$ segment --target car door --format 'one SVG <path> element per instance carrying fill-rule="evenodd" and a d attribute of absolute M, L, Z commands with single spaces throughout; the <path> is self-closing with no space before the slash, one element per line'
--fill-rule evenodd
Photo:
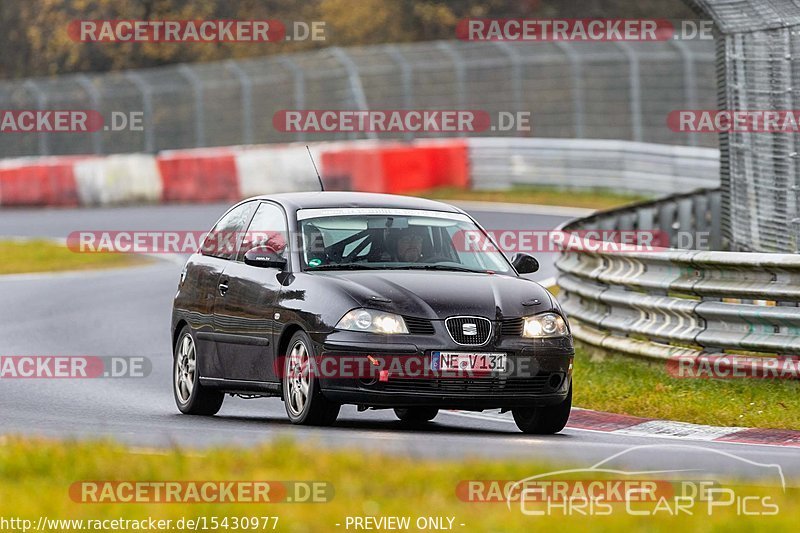
<path fill-rule="evenodd" d="M 180 299 L 192 301 L 192 305 L 186 307 L 185 311 L 196 333 L 198 349 L 204 356 L 198 361 L 200 375 L 209 378 L 222 378 L 224 373 L 214 336 L 214 308 L 219 291 L 220 279 L 228 263 L 234 258 L 239 246 L 237 239 L 243 232 L 256 207 L 256 202 L 248 202 L 232 208 L 222 216 L 205 238 L 198 252 L 191 257 L 186 266 L 185 277 L 180 291 L 186 293 L 186 297 Z"/>
<path fill-rule="evenodd" d="M 243 238 L 236 260 L 228 262 L 221 276 L 221 282 L 227 286 L 225 291 L 217 296 L 214 313 L 218 351 L 223 364 L 226 379 L 240 381 L 277 382 L 279 374 L 274 367 L 275 361 L 274 332 L 275 324 L 273 317 L 281 285 L 279 279 L 280 269 L 246 265 L 243 256 L 250 248 L 266 244 L 283 243 L 282 249 L 278 246 L 280 253 L 287 257 L 287 223 L 283 209 L 275 203 L 261 201 Z"/>

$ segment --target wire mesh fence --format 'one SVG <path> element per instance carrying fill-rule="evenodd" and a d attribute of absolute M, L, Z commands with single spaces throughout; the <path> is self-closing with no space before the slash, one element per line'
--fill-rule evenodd
<path fill-rule="evenodd" d="M 756 128 L 734 128 L 720 135 L 723 232 L 732 250 L 770 252 L 800 252 L 800 215 L 798 211 L 800 184 L 800 142 L 796 128 L 792 127 L 763 132 Z M 800 64 L 797 59 L 800 52 L 800 11 L 796 0 L 736 0 L 692 0 L 700 9 L 713 16 L 718 33 L 716 40 L 718 44 L 719 109 L 755 112 L 785 112 L 797 116 L 797 99 L 795 88 L 800 86 Z"/>
<path fill-rule="evenodd" d="M 207 146 L 362 138 L 412 138 L 410 133 L 303 132 L 286 134 L 272 126 L 275 112 L 288 109 L 412 109 L 425 110 L 464 109 L 531 113 L 532 131 L 523 134 L 539 137 L 616 139 L 699 146 L 717 146 L 717 136 L 670 131 L 665 116 L 674 109 L 715 107 L 714 43 L 706 40 L 639 43 L 609 42 L 568 42 L 530 43 L 445 41 L 327 49 L 311 52 L 253 59 L 172 66 L 95 75 L 69 75 L 57 78 L 17 80 L 0 83 L 0 109 L 98 109 L 106 121 L 104 128 L 91 133 L 7 133 L 0 144 L 0 157 L 44 155 L 144 152 Z M 112 114 L 141 113 L 141 128 L 115 128 L 109 121 Z M 448 136 L 437 132 L 416 132 L 415 137 Z M 520 136 L 520 131 L 495 131 L 493 135 Z"/>

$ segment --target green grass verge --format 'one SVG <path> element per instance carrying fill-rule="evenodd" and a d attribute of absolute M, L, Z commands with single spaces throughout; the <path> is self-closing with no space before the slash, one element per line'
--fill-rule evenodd
<path fill-rule="evenodd" d="M 672 377 L 667 371 L 665 362 L 652 362 L 617 354 L 604 354 L 577 347 L 574 371 L 574 404 L 580 407 L 610 412 L 711 425 L 790 429 L 800 429 L 800 380 L 719 379 L 696 379 Z"/>
<path fill-rule="evenodd" d="M 431 516 L 455 516 L 454 531 L 530 531 L 550 526 L 559 531 L 720 531 L 791 530 L 800 514 L 800 499 L 795 488 L 784 493 L 776 488 L 737 487 L 737 492 L 768 494 L 779 507 L 777 516 L 741 517 L 731 508 L 718 510 L 708 516 L 703 502 L 698 502 L 693 514 L 672 516 L 663 511 L 653 516 L 629 516 L 623 504 L 615 504 L 611 516 L 565 516 L 559 510 L 548 516 L 523 516 L 517 504 L 509 510 L 504 503 L 468 503 L 456 496 L 456 487 L 463 480 L 517 480 L 555 469 L 539 461 L 434 461 L 350 451 L 323 451 L 323 447 L 300 447 L 286 440 L 252 449 L 220 449 L 199 453 L 169 450 L 160 455 L 136 453 L 120 445 L 105 443 L 52 442 L 10 439 L 0 445 L 0 518 L 18 517 L 32 520 L 35 526 L 40 516 L 56 519 L 171 519 L 204 517 L 250 517 L 279 516 L 277 531 L 345 531 L 346 516 Z M 283 480 L 326 481 L 333 485 L 334 497 L 329 503 L 203 504 L 171 503 L 77 503 L 69 497 L 70 486 L 78 481 L 167 481 L 240 480 L 279 481 Z M 599 476 L 583 474 L 574 477 L 587 480 Z"/>
<path fill-rule="evenodd" d="M 467 190 L 451 187 L 446 187 L 421 191 L 409 194 L 416 196 L 440 200 L 457 200 L 524 203 L 597 209 L 606 209 L 623 205 L 633 202 L 648 199 L 646 196 L 621 194 L 601 189 L 588 191 L 584 190 L 568 190 L 549 187 L 515 187 L 508 190 Z"/>
<path fill-rule="evenodd" d="M 65 271 L 114 268 L 138 265 L 150 262 L 148 258 L 138 255 L 119 253 L 79 253 L 71 251 L 65 246 L 53 241 L 38 240 L 0 240 L 0 275 L 5 274 Z"/>

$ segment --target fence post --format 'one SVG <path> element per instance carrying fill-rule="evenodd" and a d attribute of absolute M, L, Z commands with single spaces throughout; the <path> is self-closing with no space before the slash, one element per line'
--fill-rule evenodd
<path fill-rule="evenodd" d="M 87 76 L 83 74 L 80 74 L 75 77 L 77 83 L 85 90 L 91 103 L 90 104 L 95 111 L 100 112 L 100 93 Z M 103 151 L 103 137 L 103 128 L 99 128 L 92 133 L 92 140 L 93 150 L 95 154 L 101 154 Z"/>
<path fill-rule="evenodd" d="M 278 61 L 292 72 L 294 92 L 293 99 L 295 109 L 299 111 L 305 109 L 305 75 L 303 70 L 289 55 L 283 55 L 278 57 Z M 305 141 L 305 135 L 303 131 L 298 131 L 296 135 L 296 141 Z"/>
<path fill-rule="evenodd" d="M 629 64 L 630 109 L 631 113 L 631 123 L 633 140 L 641 143 L 643 139 L 642 132 L 641 87 L 640 82 L 640 70 L 638 57 L 629 43 L 622 41 L 615 41 L 615 43 L 624 53 L 627 57 Z"/>
<path fill-rule="evenodd" d="M 400 69 L 402 82 L 403 94 L 403 108 L 407 110 L 411 109 L 413 105 L 412 68 L 410 64 L 400 52 L 395 45 L 388 44 L 384 48 L 386 52 L 398 65 Z M 413 132 L 407 131 L 403 136 L 408 140 L 413 140 L 414 136 Z"/>
<path fill-rule="evenodd" d="M 506 41 L 493 41 L 493 43 L 503 51 L 508 57 L 511 65 L 512 77 L 512 96 L 514 107 L 517 112 L 522 111 L 522 88 L 521 59 L 517 50 Z"/>
<path fill-rule="evenodd" d="M 242 144 L 253 144 L 254 140 L 252 109 L 252 81 L 243 68 L 235 60 L 227 60 L 224 65 L 236 75 L 240 83 L 242 98 L 241 106 L 242 120 Z"/>
<path fill-rule="evenodd" d="M 355 103 L 358 108 L 363 111 L 368 111 L 369 109 L 361 81 L 359 72 L 357 67 L 350 56 L 340 47 L 334 47 L 330 50 L 333 54 L 347 70 L 351 93 Z M 375 132 L 367 132 L 366 135 L 369 138 L 374 139 L 378 137 Z M 356 138 L 358 134 L 351 134 L 350 138 Z"/>
<path fill-rule="evenodd" d="M 460 54 L 455 49 L 449 41 L 437 41 L 436 46 L 451 58 L 456 76 L 456 97 L 458 110 L 463 110 L 465 106 L 465 78 L 466 68 L 463 60 Z M 465 136 L 467 132 L 460 131 L 458 136 Z"/>
<path fill-rule="evenodd" d="M 45 91 L 34 81 L 32 79 L 28 79 L 23 83 L 23 87 L 34 93 L 36 101 L 36 105 L 39 110 L 44 110 L 46 105 L 47 100 Z M 47 137 L 48 133 L 44 131 L 39 131 L 37 138 L 39 155 L 49 155 L 49 145 Z"/>
<path fill-rule="evenodd" d="M 576 138 L 585 138 L 585 121 L 584 92 L 582 74 L 582 62 L 578 53 L 574 51 L 569 43 L 562 41 L 555 41 L 554 43 L 566 56 L 570 64 L 572 79 L 573 112 L 574 134 Z"/>
<path fill-rule="evenodd" d="M 686 103 L 688 109 L 697 109 L 696 72 L 693 54 L 690 48 L 684 42 L 679 39 L 674 39 L 669 41 L 678 51 L 682 57 L 684 72 L 684 92 Z M 693 131 L 689 135 L 689 146 L 698 146 L 698 133 Z"/>
<path fill-rule="evenodd" d="M 178 66 L 178 70 L 184 78 L 188 80 L 191 85 L 194 94 L 195 102 L 194 122 L 195 128 L 195 147 L 202 147 L 206 145 L 205 138 L 205 129 L 203 111 L 203 90 L 202 81 L 192 69 L 186 64 L 182 64 Z"/>
<path fill-rule="evenodd" d="M 153 123 L 152 91 L 149 85 L 141 74 L 134 70 L 126 72 L 125 75 L 138 88 L 142 95 L 142 99 L 144 119 L 144 150 L 148 153 L 156 153 Z"/>

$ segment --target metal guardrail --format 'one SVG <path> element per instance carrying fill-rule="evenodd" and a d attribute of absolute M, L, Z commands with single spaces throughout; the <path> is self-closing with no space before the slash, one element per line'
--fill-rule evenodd
<path fill-rule="evenodd" d="M 603 212 L 565 224 L 558 229 L 567 233 L 582 230 L 661 230 L 668 233 L 672 248 L 628 251 L 592 249 L 601 243 L 587 239 L 579 245 L 567 243 L 556 263 L 559 272 L 560 301 L 571 322 L 575 338 L 588 344 L 617 352 L 655 359 L 696 358 L 716 354 L 731 354 L 733 359 L 744 352 L 781 357 L 800 353 L 800 256 L 791 254 L 745 253 L 721 251 L 725 245 L 719 228 L 721 196 L 720 190 L 700 190 L 695 192 Z M 707 236 L 703 248 L 683 249 L 673 247 L 685 236 Z M 767 366 L 775 358 L 761 358 Z"/>
<path fill-rule="evenodd" d="M 614 140 L 534 138 L 504 138 L 481 137 L 468 139 L 472 187 L 478 189 L 508 188 L 519 185 L 530 185 L 585 189 L 603 188 L 649 195 L 663 195 L 681 193 L 699 188 L 719 188 L 719 153 L 717 149 Z"/>

